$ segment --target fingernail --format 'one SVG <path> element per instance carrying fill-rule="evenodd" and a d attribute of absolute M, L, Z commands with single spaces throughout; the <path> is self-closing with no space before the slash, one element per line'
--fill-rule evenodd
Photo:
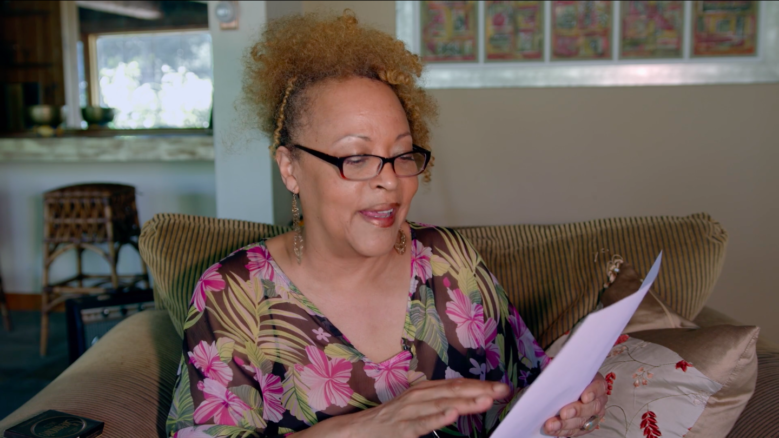
<path fill-rule="evenodd" d="M 477 398 L 476 401 L 478 404 L 482 404 L 487 402 L 491 402 L 493 400 L 489 397 L 485 396 L 481 396 Z"/>
<path fill-rule="evenodd" d="M 498 383 L 492 386 L 495 393 L 501 394 L 506 393 L 509 391 L 509 387 L 507 385 L 500 383 Z"/>
<path fill-rule="evenodd" d="M 588 403 L 592 401 L 594 398 L 594 394 L 591 392 L 587 392 L 582 396 L 582 400 L 584 403 Z"/>
<path fill-rule="evenodd" d="M 569 409 L 565 409 L 563 412 L 562 411 L 560 417 L 565 420 L 572 418 L 575 414 L 575 409 L 571 408 L 567 408 Z"/>
<path fill-rule="evenodd" d="M 561 426 L 561 424 L 559 421 L 555 420 L 549 425 L 549 429 L 551 433 L 552 432 L 559 430 Z"/>

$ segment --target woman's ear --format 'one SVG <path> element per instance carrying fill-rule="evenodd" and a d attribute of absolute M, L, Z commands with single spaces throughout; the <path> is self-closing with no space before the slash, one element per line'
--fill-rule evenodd
<path fill-rule="evenodd" d="M 299 191 L 298 181 L 295 175 L 295 167 L 296 169 L 295 161 L 292 156 L 292 152 L 287 147 L 279 146 L 276 151 L 275 158 L 279 168 L 282 180 L 288 190 L 293 193 L 298 193 Z"/>

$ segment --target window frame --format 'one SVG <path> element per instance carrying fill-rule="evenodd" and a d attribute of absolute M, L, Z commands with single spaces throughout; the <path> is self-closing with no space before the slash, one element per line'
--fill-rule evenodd
<path fill-rule="evenodd" d="M 613 54 L 610 60 L 551 60 L 551 2 L 547 0 L 544 4 L 545 11 L 544 62 L 518 61 L 485 62 L 484 37 L 484 2 L 478 2 L 478 62 L 426 63 L 422 85 L 431 89 L 464 88 L 607 86 L 645 86 L 762 83 L 779 82 L 779 1 L 759 1 L 757 56 L 707 57 L 691 57 L 690 53 L 692 1 L 685 1 L 685 22 L 682 59 L 619 59 L 620 10 L 621 2 L 615 1 L 612 7 L 612 30 Z M 420 1 L 396 1 L 396 37 L 405 43 L 407 49 L 416 54 L 420 54 Z"/>
<path fill-rule="evenodd" d="M 88 85 L 88 103 L 92 106 L 100 106 L 100 102 L 99 73 L 97 65 L 97 39 L 102 36 L 121 35 L 136 35 L 151 34 L 174 33 L 190 33 L 201 32 L 210 33 L 209 27 L 188 27 L 184 28 L 158 29 L 148 30 L 118 31 L 110 32 L 86 33 L 82 35 L 82 40 L 86 40 L 84 57 L 85 63 L 85 75 Z M 176 129 L 174 130 L 208 131 L 212 128 L 201 128 L 189 127 L 187 128 L 135 128 L 140 129 L 156 130 L 160 129 L 165 130 Z"/>

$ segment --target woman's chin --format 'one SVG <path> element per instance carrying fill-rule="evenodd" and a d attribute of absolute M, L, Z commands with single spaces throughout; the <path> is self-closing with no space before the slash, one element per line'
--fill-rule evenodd
<path fill-rule="evenodd" d="M 388 228 L 369 230 L 354 234 L 351 240 L 351 245 L 357 253 L 365 257 L 374 257 L 383 256 L 392 251 L 397 240 L 397 232 L 396 227 L 390 227 Z"/>

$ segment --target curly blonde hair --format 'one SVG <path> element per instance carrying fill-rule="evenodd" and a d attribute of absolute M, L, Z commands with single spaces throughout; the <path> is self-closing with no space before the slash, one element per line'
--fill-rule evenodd
<path fill-rule="evenodd" d="M 256 111 L 263 131 L 272 136 L 270 151 L 273 157 L 278 147 L 292 144 L 292 133 L 298 128 L 306 102 L 305 89 L 325 79 L 341 79 L 354 76 L 370 78 L 384 82 L 394 90 L 404 108 L 415 144 L 430 150 L 428 124 L 435 121 L 437 114 L 436 102 L 416 83 L 422 72 L 423 66 L 418 56 L 407 51 L 403 43 L 390 35 L 369 27 L 359 25 L 351 10 L 346 10 L 341 17 L 329 17 L 316 14 L 292 15 L 269 22 L 260 39 L 245 58 L 244 91 L 243 99 Z M 430 181 L 429 167 L 425 174 L 425 180 Z"/>

